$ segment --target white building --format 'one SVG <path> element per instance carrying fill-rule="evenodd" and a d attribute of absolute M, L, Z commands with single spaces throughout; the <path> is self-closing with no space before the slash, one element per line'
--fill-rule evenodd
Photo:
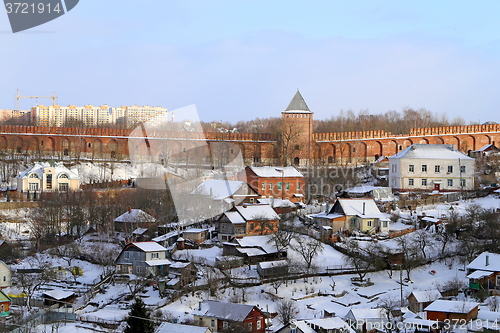
<path fill-rule="evenodd" d="M 79 176 L 67 168 L 62 163 L 48 162 L 36 162 L 32 167 L 20 173 L 17 177 L 17 191 L 24 192 L 69 191 L 67 190 L 75 191 L 79 189 Z"/>
<path fill-rule="evenodd" d="M 389 186 L 398 190 L 430 190 L 445 191 L 472 190 L 474 186 L 475 160 L 459 151 L 452 148 L 452 146 L 444 144 L 414 144 L 389 158 Z"/>

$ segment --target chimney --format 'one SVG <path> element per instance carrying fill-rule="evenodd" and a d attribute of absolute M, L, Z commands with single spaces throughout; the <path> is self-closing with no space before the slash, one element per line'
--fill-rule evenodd
<path fill-rule="evenodd" d="M 486 255 L 486 266 L 490 265 L 489 264 L 489 255 Z"/>
<path fill-rule="evenodd" d="M 130 206 L 129 205 L 128 212 L 130 214 L 131 214 L 131 210 L 132 210 Z"/>
<path fill-rule="evenodd" d="M 327 202 L 326 205 L 326 214 L 330 213 L 329 212 L 329 202 Z"/>
<path fill-rule="evenodd" d="M 199 300 L 199 305 L 198 310 L 201 311 L 202 306 L 202 302 L 200 301 Z"/>
<path fill-rule="evenodd" d="M 365 215 L 365 202 L 363 202 L 363 215 Z"/>

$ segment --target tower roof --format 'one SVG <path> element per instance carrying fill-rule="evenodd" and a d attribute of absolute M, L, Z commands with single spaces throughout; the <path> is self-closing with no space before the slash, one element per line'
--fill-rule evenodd
<path fill-rule="evenodd" d="M 285 112 L 292 111 L 301 111 L 310 112 L 310 111 L 306 103 L 300 93 L 298 89 L 296 93 L 294 96 L 285 111 Z"/>

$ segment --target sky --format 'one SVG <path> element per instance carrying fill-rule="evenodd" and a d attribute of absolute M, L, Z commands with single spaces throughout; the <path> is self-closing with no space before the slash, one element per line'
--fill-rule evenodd
<path fill-rule="evenodd" d="M 73 10 L 50 22 L 23 32 L 12 34 L 6 12 L 0 10 L 0 108 L 15 108 L 15 95 L 18 88 L 22 95 L 50 95 L 55 91 L 60 105 L 145 105 L 162 106 L 172 110 L 195 103 L 201 120 L 235 121 L 281 116 L 298 88 L 316 119 L 326 119 L 348 110 L 359 112 L 367 109 L 371 115 L 410 107 L 447 115 L 449 119 L 459 116 L 469 122 L 500 121 L 498 92 L 500 84 L 500 2 L 496 1 L 279 1 L 241 1 L 97 0 L 81 0 Z M 50 105 L 51 99 L 23 99 L 20 109 L 27 109 L 36 103 Z"/>

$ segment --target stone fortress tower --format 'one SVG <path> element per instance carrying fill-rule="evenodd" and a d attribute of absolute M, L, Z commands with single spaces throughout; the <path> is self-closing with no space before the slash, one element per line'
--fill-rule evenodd
<path fill-rule="evenodd" d="M 307 166 L 309 160 L 313 158 L 313 112 L 310 111 L 298 89 L 285 111 L 282 112 L 283 131 L 282 135 L 286 146 L 288 140 L 287 155 L 289 162 L 286 164 L 291 164 L 299 166 Z"/>

